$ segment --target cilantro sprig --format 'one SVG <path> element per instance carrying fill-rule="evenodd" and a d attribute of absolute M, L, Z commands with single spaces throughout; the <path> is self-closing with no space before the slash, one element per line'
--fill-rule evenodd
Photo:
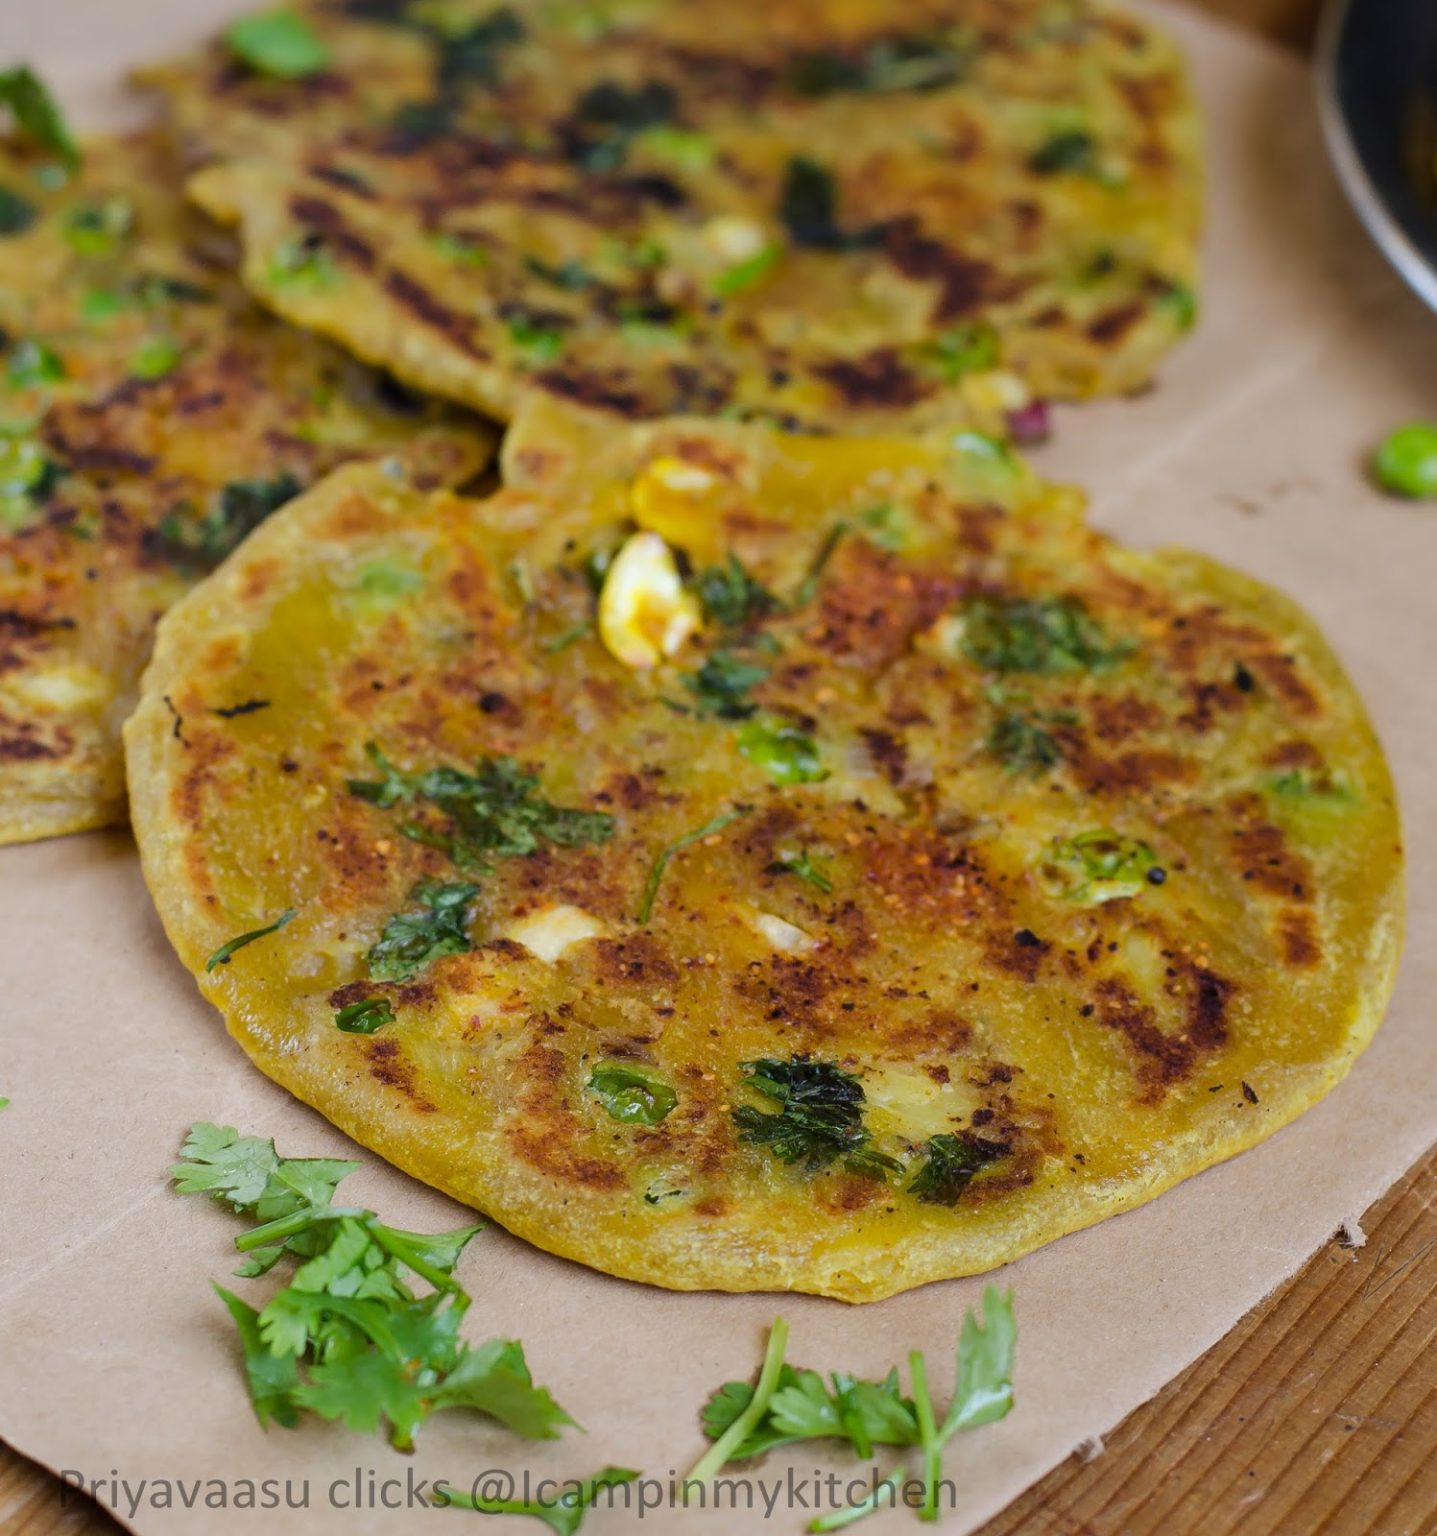
<path fill-rule="evenodd" d="M 966 1312 L 958 1340 L 955 1391 L 940 1419 L 929 1387 L 926 1356 L 912 1350 L 908 1359 L 910 1392 L 903 1394 L 897 1367 L 880 1380 L 862 1380 L 835 1370 L 826 1380 L 818 1372 L 790 1366 L 784 1359 L 789 1329 L 782 1319 L 775 1319 L 757 1384 L 728 1381 L 711 1395 L 701 1415 L 704 1432 L 714 1443 L 689 1474 L 688 1483 L 706 1483 L 730 1461 L 751 1459 L 775 1447 L 806 1440 L 827 1439 L 847 1443 L 859 1459 L 868 1460 L 877 1444 L 920 1450 L 922 1490 L 919 1519 L 937 1520 L 942 1451 L 953 1435 L 1001 1420 L 1013 1407 L 1013 1371 L 1017 1331 L 1011 1292 L 1004 1294 L 991 1284 L 984 1289 L 981 1316 Z M 810 1521 L 809 1532 L 826 1532 L 844 1528 L 878 1509 L 895 1506 L 908 1469 L 901 1462 L 864 1500 Z"/>
<path fill-rule="evenodd" d="M 550 1439 L 575 1422 L 544 1388 L 535 1386 L 520 1343 L 498 1338 L 474 1346 L 459 1336 L 471 1299 L 453 1275 L 458 1260 L 482 1223 L 436 1234 L 415 1233 L 388 1226 L 372 1210 L 334 1205 L 336 1187 L 358 1164 L 345 1160 L 280 1158 L 271 1141 L 239 1136 L 235 1129 L 203 1123 L 193 1126 L 171 1175 L 181 1193 L 205 1193 L 260 1222 L 234 1241 L 245 1259 L 237 1273 L 246 1279 L 265 1274 L 286 1257 L 297 1262 L 289 1281 L 259 1309 L 219 1285 L 215 1287 L 237 1326 L 253 1406 L 262 1426 L 296 1427 L 306 1412 L 365 1432 L 383 1428 L 396 1449 L 411 1450 L 418 1429 L 433 1412 L 460 1408 L 481 1412 L 527 1438 Z"/>

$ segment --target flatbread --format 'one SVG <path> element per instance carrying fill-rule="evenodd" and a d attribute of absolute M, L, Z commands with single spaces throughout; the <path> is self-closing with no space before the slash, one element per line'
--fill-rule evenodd
<path fill-rule="evenodd" d="M 0 843 L 18 842 L 123 821 L 125 812 L 119 725 L 131 705 L 156 618 L 270 509 L 346 460 L 398 452 L 428 485 L 463 481 L 488 462 L 495 438 L 488 424 L 416 400 L 327 344 L 277 324 L 246 297 L 226 263 L 229 241 L 185 207 L 176 163 L 160 135 L 90 142 L 79 175 L 67 178 L 45 157 L 0 147 L 0 337 Z"/>
<path fill-rule="evenodd" d="M 612 1273 L 674 1288 L 804 1290 L 857 1301 L 992 1267 L 1129 1206 L 1263 1139 L 1331 1090 L 1373 1035 L 1391 988 L 1402 928 L 1401 841 L 1389 774 L 1358 697 L 1309 618 L 1282 595 L 1194 553 L 1126 550 L 1085 527 L 1077 494 L 1046 486 L 1006 451 L 968 433 L 925 440 L 787 438 L 759 428 L 685 420 L 625 430 L 539 403 L 510 431 L 504 489 L 486 502 L 419 493 L 373 469 L 346 469 L 277 516 L 165 618 L 126 746 L 145 876 L 179 956 L 257 1065 L 360 1142 L 542 1247 Z M 389 572 L 381 605 L 363 596 L 376 570 Z"/>
<path fill-rule="evenodd" d="M 315 0 L 298 8 L 326 67 L 282 80 L 242 64 L 224 44 L 143 77 L 166 95 L 191 155 L 214 163 L 191 183 L 201 206 L 242 231 L 245 281 L 264 303 L 421 387 L 506 419 L 534 389 L 629 416 L 736 415 L 803 427 L 879 433 L 964 422 L 1021 436 L 1043 430 L 1040 402 L 1137 390 L 1194 316 L 1200 176 L 1195 112 L 1177 50 L 1149 24 L 1097 0 L 921 0 L 897 14 L 881 0 L 750 0 L 714 7 L 669 0 L 541 0 L 496 8 L 487 0 Z"/>

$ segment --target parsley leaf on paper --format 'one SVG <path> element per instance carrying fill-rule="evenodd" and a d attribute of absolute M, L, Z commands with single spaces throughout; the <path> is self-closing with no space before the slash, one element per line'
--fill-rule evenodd
<path fill-rule="evenodd" d="M 299 1261 L 286 1284 L 259 1308 L 217 1285 L 239 1333 L 252 1402 L 260 1423 L 295 1427 L 306 1411 L 362 1431 L 384 1430 L 396 1449 L 410 1450 L 418 1430 L 432 1412 L 463 1408 L 483 1413 L 525 1438 L 553 1438 L 574 1422 L 547 1390 L 534 1384 L 521 1344 L 502 1338 L 471 1346 L 459 1333 L 471 1300 L 452 1273 L 479 1224 L 439 1234 L 416 1234 L 386 1225 L 370 1210 L 333 1204 L 336 1186 L 359 1165 L 341 1160 L 280 1158 L 271 1141 L 239 1136 L 233 1128 L 201 1123 L 192 1127 L 172 1176 L 180 1192 L 207 1193 L 260 1223 L 235 1240 L 247 1260 L 238 1273 L 249 1278 L 265 1273 L 286 1256 Z"/>
<path fill-rule="evenodd" d="M 981 1319 L 970 1311 L 965 1316 L 958 1341 L 956 1382 L 952 1400 L 939 1421 L 928 1389 L 926 1363 L 920 1351 L 909 1353 L 911 1396 L 903 1395 L 896 1367 L 880 1381 L 865 1381 L 837 1371 L 826 1380 L 816 1371 L 797 1369 L 784 1361 L 788 1325 L 775 1319 L 757 1384 L 729 1381 L 712 1394 L 702 1412 L 703 1430 L 714 1443 L 689 1475 L 687 1482 L 705 1483 L 730 1461 L 750 1459 L 776 1447 L 811 1439 L 846 1440 L 858 1458 L 866 1460 L 878 1444 L 921 1449 L 923 1496 L 918 1518 L 936 1520 L 942 1448 L 953 1435 L 1003 1418 L 1013 1405 L 1012 1381 L 1016 1334 L 1011 1291 L 1006 1295 L 990 1284 L 984 1290 Z M 906 1471 L 901 1464 L 863 1501 L 814 1519 L 807 1528 L 814 1533 L 841 1529 L 878 1509 L 896 1506 Z"/>

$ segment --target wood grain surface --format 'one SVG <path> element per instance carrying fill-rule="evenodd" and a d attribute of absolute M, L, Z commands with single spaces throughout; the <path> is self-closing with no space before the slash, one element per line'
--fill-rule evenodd
<path fill-rule="evenodd" d="M 985 1536 L 1437 1536 L 1437 1157 L 1435 1152 L 1408 1174 L 1364 1218 L 1366 1245 L 1350 1248 L 1336 1237 L 1304 1270 L 1243 1320 L 1222 1342 L 1125 1421 L 1092 1459 L 1070 1458 L 986 1527 Z M 57 1480 L 0 1445 L 0 1536 L 120 1536 L 119 1526 L 81 1499 L 62 1506 Z M 1197 0 L 1207 9 L 1298 46 L 1311 37 L 1316 0 Z"/>

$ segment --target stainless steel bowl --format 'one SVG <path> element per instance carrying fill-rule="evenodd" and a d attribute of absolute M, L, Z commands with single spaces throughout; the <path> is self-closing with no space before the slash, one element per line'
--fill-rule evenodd
<path fill-rule="evenodd" d="M 1395 267 L 1432 308 L 1437 309 L 1437 0 L 1329 0 L 1319 33 L 1317 59 L 1319 98 L 1325 134 L 1338 175 L 1359 217 Z"/>

